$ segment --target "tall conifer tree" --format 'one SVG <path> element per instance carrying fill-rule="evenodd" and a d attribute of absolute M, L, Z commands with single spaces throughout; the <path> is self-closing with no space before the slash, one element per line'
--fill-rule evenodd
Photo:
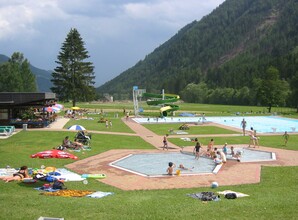
<path fill-rule="evenodd" d="M 51 90 L 56 93 L 60 100 L 65 101 L 71 100 L 74 107 L 77 101 L 88 101 L 93 100 L 95 95 L 94 82 L 95 77 L 93 72 L 94 68 L 92 63 L 84 60 L 89 58 L 88 52 L 85 47 L 82 39 L 78 31 L 73 27 L 68 34 L 62 46 L 58 56 L 57 66 L 52 74 L 53 79 L 51 81 L 53 82 L 53 86 Z"/>

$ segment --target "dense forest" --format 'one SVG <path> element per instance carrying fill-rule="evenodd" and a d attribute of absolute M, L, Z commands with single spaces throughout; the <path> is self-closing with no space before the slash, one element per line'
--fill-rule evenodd
<path fill-rule="evenodd" d="M 168 93 L 179 94 L 183 100 L 188 102 L 257 105 L 268 105 L 293 106 L 297 107 L 298 98 L 298 4 L 297 0 L 227 0 L 208 15 L 204 17 L 199 21 L 194 21 L 183 28 L 174 36 L 132 67 L 97 89 L 98 93 L 110 93 L 116 99 L 129 99 L 132 95 L 132 87 L 136 85 L 140 88 L 145 89 L 149 92 L 159 92 L 162 88 Z"/>

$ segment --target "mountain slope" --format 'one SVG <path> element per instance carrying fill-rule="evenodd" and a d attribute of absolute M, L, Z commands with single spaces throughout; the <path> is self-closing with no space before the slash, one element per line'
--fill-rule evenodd
<path fill-rule="evenodd" d="M 240 88 L 244 86 L 251 87 L 253 78 L 261 74 L 268 65 L 276 64 L 277 59 L 286 59 L 297 46 L 297 36 L 298 4 L 296 0 L 227 0 L 210 14 L 199 21 L 194 21 L 183 28 L 174 36 L 155 50 L 144 59 L 112 80 L 99 87 L 97 91 L 101 93 L 109 93 L 119 98 L 130 96 L 132 87 L 136 85 L 151 92 L 158 92 L 163 89 L 170 93 L 179 93 L 190 83 L 206 82 L 210 87 L 227 87 Z M 287 79 L 292 75 L 280 64 L 281 77 Z"/>
<path fill-rule="evenodd" d="M 50 81 L 52 77 L 51 75 L 51 71 L 47 71 L 42 69 L 40 69 L 30 64 L 30 68 L 32 72 L 36 77 L 38 92 L 51 92 L 50 88 L 52 87 L 52 82 Z M 4 55 L 0 54 L 0 64 L 9 60 L 9 57 L 8 57 Z"/>

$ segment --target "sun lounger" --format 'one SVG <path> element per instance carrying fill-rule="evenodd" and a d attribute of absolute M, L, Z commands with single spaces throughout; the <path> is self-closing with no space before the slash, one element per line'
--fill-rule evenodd
<path fill-rule="evenodd" d="M 4 136 L 3 135 L 5 136 L 9 136 L 9 133 L 5 130 L 7 129 L 1 128 L 0 129 L 0 135 Z"/>

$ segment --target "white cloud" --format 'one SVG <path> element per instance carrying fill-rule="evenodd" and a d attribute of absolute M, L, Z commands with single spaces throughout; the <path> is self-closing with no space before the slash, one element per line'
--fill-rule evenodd
<path fill-rule="evenodd" d="M 84 41 L 94 63 L 98 83 L 100 84 L 112 78 L 130 67 L 172 36 L 181 28 L 194 20 L 198 20 L 203 16 L 209 13 L 225 0 L 210 0 L 206 1 L 196 0 L 74 0 L 0 0 L 0 53 L 9 56 L 16 51 L 22 52 L 29 61 L 34 65 L 40 68 L 51 69 L 55 68 L 55 61 L 64 40 L 71 27 L 74 27 L 78 29 Z"/>

